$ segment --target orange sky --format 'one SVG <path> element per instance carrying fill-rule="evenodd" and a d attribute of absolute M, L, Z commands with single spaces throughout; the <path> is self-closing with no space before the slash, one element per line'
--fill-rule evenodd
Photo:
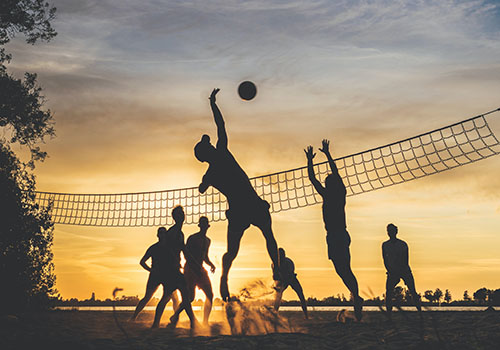
<path fill-rule="evenodd" d="M 194 158 L 192 148 L 204 132 L 216 137 L 207 98 L 213 87 L 221 88 L 218 101 L 226 120 L 231 150 L 250 177 L 305 165 L 303 148 L 309 144 L 319 147 L 322 138 L 332 139 L 334 158 L 425 132 L 500 107 L 498 6 L 486 1 L 465 4 L 461 2 L 423 3 L 417 6 L 387 1 L 372 4 L 318 2 L 314 4 L 262 2 L 243 3 L 233 6 L 194 1 L 157 3 L 146 1 L 138 8 L 133 1 L 54 1 L 60 12 L 54 25 L 59 34 L 51 43 L 28 46 L 16 38 L 8 47 L 14 56 L 9 69 L 19 75 L 25 70 L 37 72 L 49 106 L 55 115 L 57 137 L 44 146 L 50 157 L 37 167 L 37 187 L 42 191 L 107 193 L 159 190 L 198 185 L 206 167 Z M 500 157 L 493 158 L 412 182 L 349 198 L 347 206 L 347 221 L 352 240 L 352 265 L 362 291 L 382 295 L 385 281 L 380 245 L 386 238 L 385 227 L 390 221 L 400 227 L 400 237 L 410 245 L 410 262 L 419 292 L 432 288 L 450 289 L 454 298 L 460 298 L 465 288 L 472 292 L 481 287 L 499 288 L 500 258 L 498 254 L 500 213 Z M 156 241 L 155 228 L 103 228 L 56 225 L 54 251 L 58 289 L 64 298 L 110 297 L 113 287 L 120 286 L 127 295 L 142 295 L 148 274 L 137 263 L 149 245 Z M 347 292 L 328 260 L 320 205 L 273 215 L 275 236 L 294 261 L 306 295 L 320 298 Z M 239 255 L 230 274 L 230 286 L 233 292 L 255 278 L 272 279 L 263 236 L 254 228 L 245 234 Z M 212 240 L 211 258 L 218 268 L 212 280 L 217 292 L 225 241 L 225 222 L 213 224 L 208 233 Z M 243 102 L 236 95 L 237 84 L 245 79 L 256 82 L 259 94 L 252 102 Z M 488 120 L 500 136 L 500 116 L 492 115 Z M 196 231 L 196 226 L 185 226 L 186 237 Z M 294 298 L 293 292 L 287 291 L 284 298 Z"/>

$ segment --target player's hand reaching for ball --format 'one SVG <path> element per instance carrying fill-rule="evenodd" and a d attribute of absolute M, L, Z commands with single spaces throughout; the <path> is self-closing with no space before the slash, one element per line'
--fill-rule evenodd
<path fill-rule="evenodd" d="M 218 88 L 214 88 L 214 89 L 211 94 L 209 98 L 209 99 L 211 103 L 215 103 L 216 101 L 216 94 L 221 90 Z"/>
<path fill-rule="evenodd" d="M 313 148 L 312 146 L 308 146 L 304 151 L 308 160 L 313 161 L 311 160 L 315 157 L 316 153 L 313 152 Z"/>
<path fill-rule="evenodd" d="M 319 149 L 322 153 L 327 154 L 329 153 L 329 147 L 330 141 L 326 139 L 323 139 L 322 142 L 322 148 Z"/>

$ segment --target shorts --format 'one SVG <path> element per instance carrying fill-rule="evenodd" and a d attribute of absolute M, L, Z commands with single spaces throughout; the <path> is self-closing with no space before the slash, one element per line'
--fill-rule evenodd
<path fill-rule="evenodd" d="M 342 231 L 328 232 L 326 238 L 328 250 L 328 258 L 334 262 L 339 261 L 350 261 L 350 252 L 349 248 L 351 241 L 349 233 L 345 230 Z"/>
<path fill-rule="evenodd" d="M 163 285 L 165 291 L 169 291 L 169 294 L 177 289 L 181 289 L 185 287 L 186 283 L 183 274 L 179 271 L 164 271 L 160 272 L 156 271 L 152 271 L 149 276 L 146 288 L 149 290 L 154 289 L 156 290 L 160 284 Z"/>
<path fill-rule="evenodd" d="M 184 275 L 187 287 L 188 294 L 190 301 L 193 301 L 195 296 L 195 290 L 196 286 L 197 286 L 206 293 L 208 291 L 212 292 L 212 288 L 208 273 L 202 266 L 200 269 L 193 268 L 186 264 L 184 271 Z"/>
<path fill-rule="evenodd" d="M 246 230 L 250 225 L 254 225 L 258 227 L 261 227 L 265 225 L 270 225 L 271 221 L 271 217 L 269 211 L 270 206 L 268 202 L 259 198 L 257 202 L 251 203 L 250 201 L 246 203 L 241 203 L 230 205 L 230 208 L 226 212 L 226 217 L 228 220 L 228 229 L 231 231 L 236 231 L 240 232 Z"/>
<path fill-rule="evenodd" d="M 387 284 L 391 286 L 395 286 L 399 283 L 402 278 L 406 286 L 409 286 L 414 284 L 414 280 L 413 275 L 411 269 L 406 270 L 396 274 L 391 274 L 387 272 Z"/>

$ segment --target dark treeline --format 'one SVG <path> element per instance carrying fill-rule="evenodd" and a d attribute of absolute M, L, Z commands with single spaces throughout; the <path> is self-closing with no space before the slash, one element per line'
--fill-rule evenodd
<path fill-rule="evenodd" d="M 444 292 L 438 288 L 434 290 L 426 290 L 423 294 L 419 294 L 422 300 L 423 305 L 467 306 L 500 306 L 500 289 L 492 290 L 483 287 L 474 292 L 471 296 L 467 290 L 465 290 L 461 299 L 453 299 L 450 291 L 447 288 Z M 351 299 L 339 294 L 336 296 L 331 296 L 321 299 L 310 297 L 307 300 L 308 306 L 332 306 L 353 305 Z M 394 291 L 395 305 L 406 306 L 413 306 L 414 304 L 408 289 L 398 286 Z M 373 306 L 383 305 L 385 300 L 385 294 L 381 297 L 373 297 L 369 299 L 365 299 L 364 305 Z M 290 301 L 283 301 L 281 305 L 292 306 L 300 306 L 300 302 L 295 299 Z"/>
<path fill-rule="evenodd" d="M 444 292 L 438 288 L 434 290 L 426 290 L 421 297 L 423 305 L 468 306 L 500 306 L 500 289 L 495 290 L 484 288 L 479 289 L 470 295 L 468 291 L 465 291 L 460 299 L 453 299 L 449 290 L 447 288 Z M 75 298 L 67 299 L 63 299 L 59 296 L 53 299 L 54 306 L 126 306 L 136 306 L 139 300 L 139 296 L 122 296 L 116 299 L 112 299 L 108 298 L 104 300 L 96 299 L 93 292 L 91 298 L 83 300 Z M 339 294 L 336 296 L 330 296 L 322 299 L 318 299 L 314 297 L 308 297 L 307 302 L 308 306 L 335 306 L 352 305 L 352 301 L 344 295 Z M 395 305 L 406 306 L 412 306 L 413 302 L 408 289 L 397 286 L 394 293 Z M 384 305 L 385 294 L 381 297 L 374 297 L 365 300 L 365 305 L 372 306 Z M 281 305 L 288 306 L 300 306 L 300 300 L 284 300 Z M 148 304 L 153 306 L 157 304 L 160 299 L 153 297 Z M 218 298 L 214 298 L 214 305 L 222 305 L 222 301 Z M 193 301 L 193 305 L 203 305 L 202 299 Z"/>

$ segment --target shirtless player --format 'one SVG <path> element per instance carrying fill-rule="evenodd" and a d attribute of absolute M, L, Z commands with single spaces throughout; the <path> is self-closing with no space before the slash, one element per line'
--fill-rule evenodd
<path fill-rule="evenodd" d="M 213 294 L 211 283 L 207 272 L 203 266 L 204 261 L 209 266 L 211 273 L 215 273 L 215 266 L 210 260 L 208 256 L 209 247 L 211 243 L 210 239 L 206 235 L 207 231 L 210 226 L 207 217 L 202 216 L 199 220 L 199 224 L 200 232 L 194 234 L 189 237 L 186 244 L 185 251 L 186 262 L 184 268 L 184 274 L 187 286 L 188 293 L 191 303 L 194 299 L 195 295 L 195 288 L 198 287 L 203 291 L 206 297 L 204 305 L 204 325 L 208 325 L 209 316 L 212 308 Z M 174 324 L 178 322 L 178 316 L 182 309 L 178 309 L 175 314 L 171 317 L 171 323 Z"/>
<path fill-rule="evenodd" d="M 211 185 L 226 196 L 229 206 L 226 215 L 228 220 L 227 251 L 223 257 L 223 268 L 220 286 L 220 292 L 223 300 L 228 301 L 230 296 L 227 279 L 233 261 L 238 253 L 241 239 L 246 229 L 251 225 L 258 227 L 265 236 L 268 253 L 275 268 L 273 279 L 279 280 L 279 274 L 276 270 L 279 266 L 279 261 L 277 244 L 272 231 L 269 204 L 260 198 L 252 186 L 247 175 L 228 149 L 228 139 L 222 114 L 216 104 L 216 95 L 220 89 L 214 89 L 209 99 L 217 129 L 218 140 L 215 147 L 211 144 L 209 135 L 203 135 L 200 142 L 194 148 L 195 157 L 201 162 L 209 162 L 209 167 L 203 178 L 199 188 L 200 193 L 204 193 Z"/>
<path fill-rule="evenodd" d="M 419 312 L 421 311 L 420 298 L 416 291 L 414 279 L 412 272 L 409 265 L 409 256 L 407 243 L 397 238 L 398 228 L 393 223 L 387 225 L 387 233 L 390 238 L 382 244 L 382 249 L 384 264 L 387 270 L 386 293 L 386 300 L 387 316 L 391 317 L 393 295 L 395 286 L 403 279 L 413 298 L 416 307 Z"/>
<path fill-rule="evenodd" d="M 332 173 L 326 177 L 324 188 L 315 176 L 313 166 L 313 159 L 315 156 L 312 146 L 308 146 L 305 151 L 307 159 L 308 174 L 311 182 L 316 190 L 321 196 L 323 200 L 323 218 L 327 235 L 328 257 L 333 263 L 337 273 L 350 291 L 354 299 L 354 307 L 355 315 L 358 321 L 362 319 L 362 308 L 363 300 L 359 295 L 358 283 L 351 269 L 350 243 L 351 239 L 346 227 L 345 207 L 346 203 L 346 189 L 335 163 L 331 156 L 329 149 L 329 140 L 322 140 L 322 148 L 319 150 L 326 155 Z"/>

